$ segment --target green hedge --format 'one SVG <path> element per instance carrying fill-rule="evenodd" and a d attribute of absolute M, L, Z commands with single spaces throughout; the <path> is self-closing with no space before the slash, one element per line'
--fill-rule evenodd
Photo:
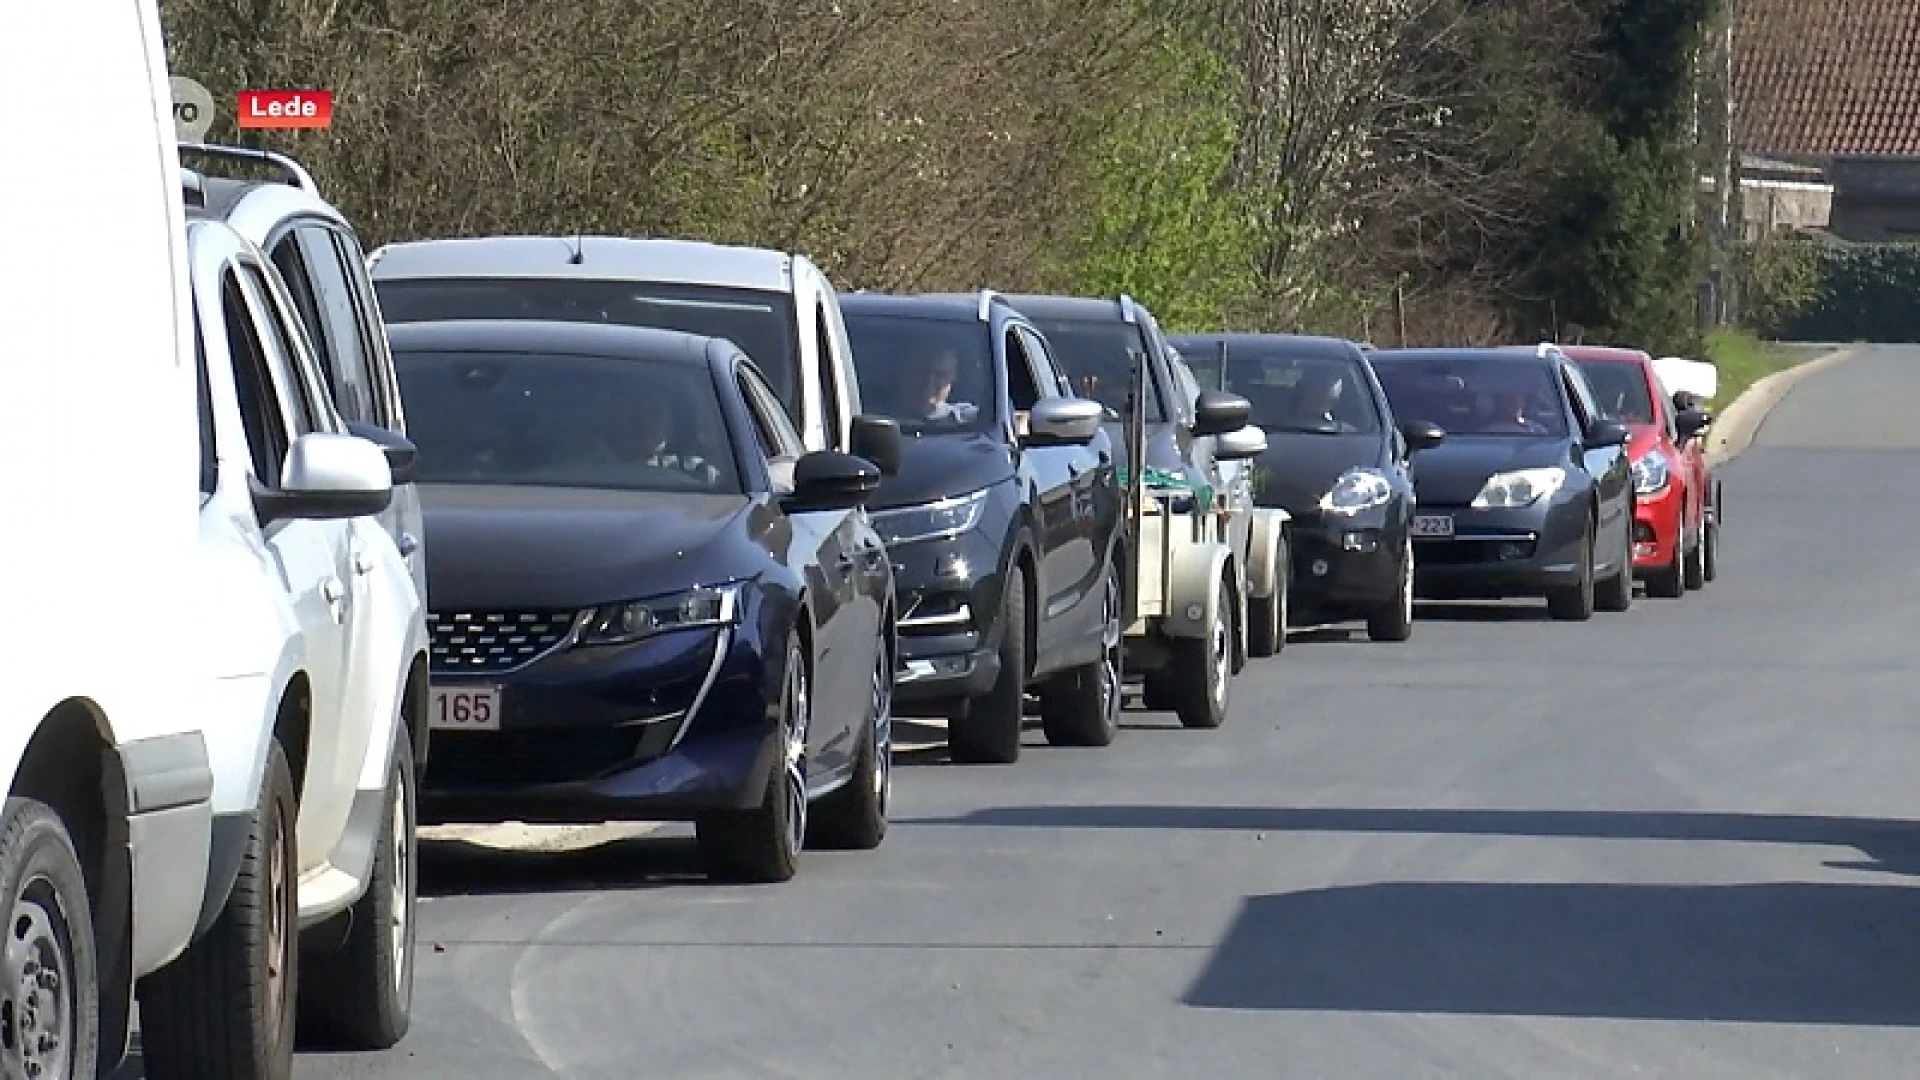
<path fill-rule="evenodd" d="M 1772 336 L 1782 340 L 1837 342 L 1863 341 L 1884 342 L 1920 342 L 1920 243 L 1882 243 L 1823 247 L 1817 253 L 1817 287 L 1810 303 L 1772 329 Z"/>

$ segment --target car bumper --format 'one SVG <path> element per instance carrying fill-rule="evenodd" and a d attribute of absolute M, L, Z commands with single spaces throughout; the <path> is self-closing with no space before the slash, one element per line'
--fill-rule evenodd
<path fill-rule="evenodd" d="M 1453 506 L 1419 506 L 1416 515 L 1450 514 L 1455 534 L 1445 539 L 1418 535 L 1414 538 L 1416 594 L 1425 599 L 1490 599 L 1541 595 L 1553 587 L 1578 582 L 1584 555 L 1583 536 L 1587 520 L 1586 505 L 1577 498 L 1557 500 L 1547 506 L 1490 510 Z"/>
<path fill-rule="evenodd" d="M 558 823 L 609 820 L 685 820 L 709 811 L 752 808 L 760 803 L 776 751 L 776 710 L 766 688 L 778 685 L 750 634 L 737 627 L 668 634 L 636 645 L 572 649 L 502 677 L 434 678 L 435 690 L 498 686 L 499 730 L 437 729 L 419 796 L 420 823 L 521 821 Z"/>
<path fill-rule="evenodd" d="M 128 834 L 133 904 L 132 972 L 137 979 L 158 969 L 178 956 L 193 940 L 206 896 L 212 839 L 212 800 L 214 780 L 204 736 L 197 730 L 122 744 L 118 750 L 129 793 Z"/>
<path fill-rule="evenodd" d="M 1402 533 L 1387 529 L 1384 513 L 1337 517 L 1316 513 L 1294 514 L 1290 531 L 1292 567 L 1290 606 L 1297 612 L 1331 615 L 1372 610 L 1392 600 L 1399 580 Z"/>
<path fill-rule="evenodd" d="M 899 654 L 894 704 L 898 716 L 939 716 L 962 700 L 987 693 L 999 676 L 999 613 L 1002 609 L 1002 549 L 977 528 L 955 537 L 890 546 L 901 613 L 896 625 Z"/>
<path fill-rule="evenodd" d="M 1680 542 L 1683 499 L 1679 486 L 1670 483 L 1659 493 L 1638 495 L 1635 512 L 1634 543 L 1634 567 L 1636 571 L 1664 570 L 1672 565 L 1676 548 Z"/>

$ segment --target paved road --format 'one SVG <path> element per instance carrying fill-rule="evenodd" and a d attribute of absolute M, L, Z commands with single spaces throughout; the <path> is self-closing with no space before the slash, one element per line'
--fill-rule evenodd
<path fill-rule="evenodd" d="M 1908 659 L 1920 632 L 1920 432 L 1907 419 L 1920 395 L 1920 350 L 1879 349 L 1801 384 L 1724 474 L 1729 512 L 1720 581 L 1680 601 L 1649 600 L 1581 626 L 1548 623 L 1527 609 L 1424 610 L 1413 641 L 1397 647 L 1311 634 L 1239 679 L 1227 727 L 1189 733 L 1147 713 L 1108 751 L 1034 750 L 1015 768 L 907 767 L 898 776 L 897 826 L 880 854 L 812 856 L 791 886 L 747 890 L 700 884 L 683 839 L 649 837 L 579 855 L 517 858 L 448 847 L 431 853 L 415 1033 L 392 1055 L 300 1058 L 296 1075 L 308 1078 L 986 1078 L 1416 1078 L 1913 1076 L 1920 1030 L 1920 672 Z"/>

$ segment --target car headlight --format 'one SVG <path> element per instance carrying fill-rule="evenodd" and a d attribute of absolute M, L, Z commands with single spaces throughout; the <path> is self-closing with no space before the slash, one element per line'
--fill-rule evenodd
<path fill-rule="evenodd" d="M 981 516 L 989 489 L 982 489 L 972 493 L 917 506 L 873 512 L 869 515 L 870 521 L 885 543 L 895 545 L 956 536 L 974 527 Z"/>
<path fill-rule="evenodd" d="M 739 616 L 741 585 L 731 584 L 717 587 L 700 587 L 673 594 L 602 606 L 592 612 L 580 640 L 582 645 L 605 645 L 628 644 L 663 633 L 696 628 L 734 625 Z"/>
<path fill-rule="evenodd" d="M 1663 490 L 1670 481 L 1670 463 L 1666 455 L 1658 450 L 1652 450 L 1641 457 L 1632 461 L 1631 466 L 1636 492 L 1640 494 L 1649 494 Z"/>
<path fill-rule="evenodd" d="M 1566 470 L 1558 467 L 1546 467 L 1516 470 L 1498 473 L 1489 478 L 1470 504 L 1473 508 L 1486 509 L 1520 508 L 1528 506 L 1544 498 L 1551 498 L 1564 484 L 1567 477 Z"/>
<path fill-rule="evenodd" d="M 1368 468 L 1355 468 L 1347 471 L 1339 477 L 1329 492 L 1320 499 L 1319 508 L 1324 512 L 1339 514 L 1354 514 L 1382 505 L 1392 498 L 1392 488 L 1384 474 L 1377 470 Z"/>

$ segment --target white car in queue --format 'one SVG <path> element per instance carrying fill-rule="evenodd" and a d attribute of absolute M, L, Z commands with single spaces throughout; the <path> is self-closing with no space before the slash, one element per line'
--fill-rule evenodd
<path fill-rule="evenodd" d="M 415 901 L 415 777 L 407 719 L 425 695 L 416 678 L 427 652 L 423 600 L 393 538 L 376 517 L 392 503 L 396 450 L 350 434 L 329 400 L 283 281 L 259 249 L 225 224 L 189 209 L 187 235 L 197 339 L 201 460 L 199 597 L 207 633 L 198 648 L 213 676 L 205 712 L 223 725 L 210 739 L 215 784 L 212 853 L 197 938 L 179 958 L 140 982 L 142 1051 L 149 1077 L 281 1079 L 289 1076 L 296 1031 L 314 1042 L 364 1049 L 391 1047 L 406 1031 L 411 1003 Z"/>

